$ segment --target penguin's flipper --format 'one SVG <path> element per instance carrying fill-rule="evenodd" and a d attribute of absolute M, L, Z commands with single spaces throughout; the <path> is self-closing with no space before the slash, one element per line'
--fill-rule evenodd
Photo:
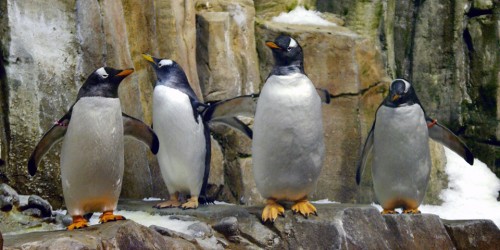
<path fill-rule="evenodd" d="M 124 132 L 125 136 L 131 136 L 140 141 L 148 145 L 153 154 L 157 154 L 159 147 L 159 141 L 156 135 L 152 129 L 143 122 L 124 113 L 122 113 Z"/>
<path fill-rule="evenodd" d="M 234 98 L 216 102 L 210 103 L 208 107 L 203 112 L 203 116 L 205 121 L 209 122 L 214 119 L 219 118 L 230 117 L 243 116 L 250 117 L 254 117 L 259 94 L 253 94 L 249 95 L 239 96 Z"/>
<path fill-rule="evenodd" d="M 316 88 L 316 90 L 321 99 L 322 102 L 326 104 L 330 104 L 332 96 L 328 91 L 328 90 L 320 88 Z"/>
<path fill-rule="evenodd" d="M 360 184 L 362 176 L 366 166 L 368 158 L 372 151 L 374 142 L 374 134 L 375 120 L 366 140 L 359 160 L 357 164 L 356 181 L 358 185 Z"/>
<path fill-rule="evenodd" d="M 207 197 L 206 191 L 207 191 L 208 180 L 210 172 L 211 152 L 211 144 L 210 129 L 207 123 L 205 122 L 203 123 L 204 127 L 205 145 L 206 150 L 205 159 L 205 164 L 204 175 L 199 197 L 197 197 L 198 202 L 201 204 L 205 204 L 212 203 L 216 199 L 214 198 L 216 197 L 212 198 Z"/>
<path fill-rule="evenodd" d="M 438 123 L 434 120 L 426 116 L 427 123 L 428 125 L 429 137 L 439 142 L 461 156 L 465 161 L 471 165 L 473 165 L 474 161 L 474 156 L 470 150 L 462 140 L 446 127 Z"/>
<path fill-rule="evenodd" d="M 62 140 L 67 130 L 67 127 L 70 121 L 71 115 L 71 110 L 60 119 L 44 134 L 42 138 L 38 143 L 32 153 L 28 162 L 28 171 L 31 176 L 35 175 L 38 166 L 42 158 L 52 147 L 54 145 L 61 140 Z"/>
<path fill-rule="evenodd" d="M 218 118 L 211 120 L 211 124 L 216 124 L 218 123 L 226 125 L 231 127 L 242 132 L 243 133 L 251 139 L 253 138 L 253 133 L 252 129 L 247 126 L 247 125 L 237 118 L 235 117 L 224 117 L 222 118 Z"/>

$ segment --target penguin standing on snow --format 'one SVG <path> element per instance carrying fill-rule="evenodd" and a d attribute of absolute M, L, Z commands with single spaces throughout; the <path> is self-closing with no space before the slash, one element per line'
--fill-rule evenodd
<path fill-rule="evenodd" d="M 323 139 L 323 131 L 321 105 L 321 99 L 310 79 L 305 75 L 303 63 L 303 54 L 301 46 L 292 37 L 280 35 L 272 42 L 266 42 L 267 47 L 271 48 L 275 60 L 275 64 L 261 91 L 256 109 L 253 131 L 253 141 L 252 146 L 254 175 L 257 188 L 267 202 L 262 214 L 262 221 L 274 221 L 278 215 L 283 215 L 285 209 L 277 201 L 290 201 L 295 202 L 291 209 L 307 217 L 311 214 L 316 214 L 316 209 L 307 199 L 308 194 L 314 189 L 322 167 L 325 151 Z"/>
<path fill-rule="evenodd" d="M 159 143 L 155 134 L 147 125 L 134 118 L 122 113 L 118 93 L 118 86 L 124 78 L 133 72 L 133 69 L 119 70 L 108 67 L 101 67 L 92 73 L 80 89 L 76 101 L 71 108 L 42 138 L 35 148 L 28 162 L 28 170 L 31 175 L 35 174 L 39 163 L 44 154 L 58 141 L 63 140 L 61 155 L 61 177 L 65 202 L 68 212 L 73 218 L 73 222 L 67 229 L 71 230 L 88 226 L 87 220 L 82 216 L 92 212 L 104 212 L 100 217 L 100 223 L 126 219 L 122 216 L 113 214 L 121 191 L 124 167 L 124 145 L 123 138 L 124 134 L 131 136 L 147 144 L 154 154 L 158 151 Z"/>
<path fill-rule="evenodd" d="M 200 114 L 198 110 L 205 106 L 198 99 L 189 84 L 187 77 L 179 64 L 169 59 L 160 59 L 144 54 L 144 58 L 151 63 L 156 73 L 157 79 L 153 94 L 153 128 L 162 143 L 157 156 L 163 178 L 170 194 L 170 200 L 159 203 L 154 207 L 159 208 L 180 207 L 184 209 L 194 209 L 198 207 L 199 201 L 204 201 L 207 182 L 208 181 L 211 152 L 209 127 Z M 188 194 L 191 196 L 183 205 L 179 200 L 179 194 Z"/>
<path fill-rule="evenodd" d="M 431 163 L 428 138 L 431 138 L 443 144 L 457 153 L 472 166 L 474 159 L 472 153 L 462 141 L 448 129 L 427 116 L 411 84 L 403 79 L 395 79 L 390 86 L 390 92 L 376 112 L 376 117 L 365 143 L 358 166 L 356 180 L 359 185 L 369 155 L 373 153 L 372 174 L 375 195 L 378 201 L 383 208 L 382 214 L 394 214 L 396 208 L 403 208 L 403 213 L 412 214 L 421 213 L 418 209 L 423 200 L 430 177 Z"/>

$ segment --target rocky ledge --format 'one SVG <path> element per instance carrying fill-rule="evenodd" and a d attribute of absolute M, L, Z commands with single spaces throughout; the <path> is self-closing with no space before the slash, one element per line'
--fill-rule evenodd
<path fill-rule="evenodd" d="M 154 202 L 128 200 L 120 202 L 120 209 L 131 211 L 143 211 L 154 214 L 171 215 L 170 219 L 193 222 L 189 227 L 192 235 L 157 226 L 145 227 L 131 220 L 103 224 L 76 231 L 59 231 L 37 232 L 13 235 L 4 235 L 4 249 L 173 249 L 248 249 L 271 248 L 287 249 L 291 248 L 316 249 L 494 249 L 500 245 L 500 231 L 490 220 L 458 221 L 441 220 L 438 216 L 430 214 L 414 215 L 380 215 L 376 208 L 366 205 L 338 204 L 317 204 L 319 216 L 305 218 L 287 211 L 284 218 L 280 218 L 273 224 L 262 224 L 259 219 L 261 207 L 246 207 L 231 205 L 215 205 L 203 206 L 196 210 L 165 209 L 157 210 L 151 207 Z"/>

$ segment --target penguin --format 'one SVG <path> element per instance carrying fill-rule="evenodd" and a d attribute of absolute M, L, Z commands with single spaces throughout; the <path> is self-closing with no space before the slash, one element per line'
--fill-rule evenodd
<path fill-rule="evenodd" d="M 425 111 L 417 96 L 412 84 L 404 79 L 396 79 L 390 85 L 389 94 L 383 101 L 377 110 L 376 117 L 363 148 L 357 169 L 356 180 L 359 186 L 364 169 L 367 164 L 369 155 L 373 155 L 372 166 L 372 176 L 375 196 L 383 209 L 382 214 L 396 214 L 395 208 L 403 208 L 403 214 L 416 214 L 420 213 L 418 208 L 423 200 L 430 177 L 431 163 L 428 138 L 436 140 L 457 153 L 472 166 L 475 158 L 472 153 L 465 144 L 455 134 L 435 120 L 427 116 Z"/>
<path fill-rule="evenodd" d="M 47 131 L 36 146 L 28 162 L 28 172 L 33 176 L 41 159 L 50 149 L 56 143 L 63 140 L 60 159 L 61 175 L 64 199 L 68 212 L 73 217 L 73 223 L 66 228 L 70 230 L 87 227 L 89 222 L 82 216 L 94 212 L 103 212 L 99 221 L 104 224 L 109 221 L 124 220 L 124 216 L 113 214 L 116 209 L 122 185 L 124 166 L 124 135 L 133 137 L 147 144 L 154 154 L 158 151 L 159 145 L 158 138 L 151 128 L 137 119 L 122 113 L 118 93 L 118 88 L 122 80 L 133 72 L 133 69 L 118 70 L 110 67 L 102 67 L 92 72 L 78 92 L 77 99 L 68 112 Z"/>
<path fill-rule="evenodd" d="M 273 41 L 266 42 L 266 46 L 272 49 L 275 64 L 262 89 L 257 102 L 253 130 L 252 151 L 254 176 L 257 188 L 263 197 L 267 200 L 261 216 L 263 222 L 269 221 L 274 222 L 278 215 L 284 215 L 284 208 L 278 201 L 290 201 L 294 203 L 291 208 L 293 212 L 301 214 L 307 218 L 311 214 L 317 215 L 316 209 L 308 200 L 308 194 L 312 192 L 316 185 L 323 164 L 325 151 L 323 132 L 321 105 L 322 99 L 311 81 L 305 73 L 303 62 L 303 51 L 298 42 L 290 36 L 280 35 Z"/>
<path fill-rule="evenodd" d="M 210 167 L 211 148 L 209 127 L 200 112 L 205 106 L 197 97 L 190 86 L 186 75 L 180 65 L 172 60 L 155 58 L 146 54 L 142 55 L 154 68 L 157 78 L 153 94 L 153 129 L 157 134 L 161 143 L 157 156 L 162 176 L 170 195 L 170 199 L 153 206 L 157 208 L 164 208 L 179 207 L 183 209 L 196 209 L 200 203 L 206 203 L 206 189 Z M 181 204 L 179 194 L 191 195 L 189 199 Z"/>

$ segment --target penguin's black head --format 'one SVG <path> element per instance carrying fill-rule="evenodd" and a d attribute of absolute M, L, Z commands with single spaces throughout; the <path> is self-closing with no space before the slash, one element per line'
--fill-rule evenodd
<path fill-rule="evenodd" d="M 299 65 L 303 67 L 303 52 L 301 47 L 297 41 L 289 36 L 281 35 L 276 38 L 274 42 L 268 40 L 266 43 L 267 46 L 272 49 L 273 55 L 274 56 L 276 65 L 280 66 Z"/>
<path fill-rule="evenodd" d="M 403 79 L 396 79 L 391 83 L 389 91 L 389 95 L 385 101 L 386 105 L 392 106 L 411 105 L 415 103 L 419 103 L 419 101 L 414 90 L 413 86 L 407 81 Z"/>
<path fill-rule="evenodd" d="M 189 85 L 187 78 L 181 66 L 176 62 L 172 60 L 168 59 L 161 59 L 153 57 L 147 54 L 143 54 L 144 59 L 146 59 L 153 67 L 156 73 L 158 80 L 157 84 L 163 84 L 167 82 L 167 81 L 174 82 L 181 84 L 185 84 Z"/>
<path fill-rule="evenodd" d="M 124 78 L 134 72 L 134 69 L 131 68 L 123 70 L 116 69 L 109 67 L 102 67 L 93 72 L 89 76 L 85 82 L 82 86 L 78 94 L 78 98 L 82 97 L 97 96 L 113 98 L 118 98 L 118 89 L 119 85 Z"/>

